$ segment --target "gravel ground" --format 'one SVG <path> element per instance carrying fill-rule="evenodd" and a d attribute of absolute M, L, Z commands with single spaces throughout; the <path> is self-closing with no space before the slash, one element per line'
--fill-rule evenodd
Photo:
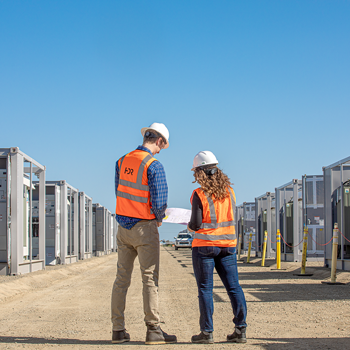
<path fill-rule="evenodd" d="M 321 281 L 329 280 L 330 270 L 322 267 L 322 263 L 307 263 L 307 273 L 313 273 L 312 277 L 300 277 L 292 275 L 300 271 L 300 263 L 282 263 L 282 271 L 272 271 L 274 260 L 267 260 L 265 268 L 260 267 L 260 259 L 253 259 L 251 264 L 246 264 L 245 260 L 238 262 L 240 281 L 246 296 L 248 307 L 247 344 L 230 344 L 225 342 L 226 334 L 233 332 L 232 313 L 228 297 L 219 278 L 215 273 L 214 298 L 215 303 L 214 324 L 214 345 L 196 345 L 190 343 L 191 336 L 199 332 L 197 290 L 191 263 L 191 251 L 187 249 L 175 251 L 171 248 L 161 248 L 160 305 L 162 328 L 167 332 L 178 336 L 178 344 L 154 346 L 144 346 L 146 328 L 143 323 L 142 289 L 138 262 L 136 260 L 132 283 L 127 297 L 126 316 L 126 326 L 132 341 L 121 345 L 111 344 L 110 302 L 111 288 L 115 277 L 117 254 L 93 258 L 70 265 L 49 267 L 45 270 L 21 276 L 0 276 L 0 349 L 105 349 L 127 347 L 136 348 L 145 347 L 158 349 L 196 349 L 207 347 L 214 349 L 266 349 L 270 350 L 291 349 L 350 349 L 350 273 L 338 271 L 337 280 L 346 284 L 336 286 L 321 284 Z"/>

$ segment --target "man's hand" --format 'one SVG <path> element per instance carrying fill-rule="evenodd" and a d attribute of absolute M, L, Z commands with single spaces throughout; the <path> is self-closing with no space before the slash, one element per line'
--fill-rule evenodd
<path fill-rule="evenodd" d="M 162 224 L 162 222 L 158 222 L 157 220 L 157 225 L 159 228 Z"/>

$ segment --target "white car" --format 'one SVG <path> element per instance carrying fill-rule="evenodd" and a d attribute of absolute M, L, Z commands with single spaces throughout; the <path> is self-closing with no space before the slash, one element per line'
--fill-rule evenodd
<path fill-rule="evenodd" d="M 179 233 L 177 237 L 173 237 L 175 238 L 175 250 L 178 250 L 178 248 L 191 248 L 192 250 L 192 243 L 193 239 L 191 234 L 187 233 Z"/>

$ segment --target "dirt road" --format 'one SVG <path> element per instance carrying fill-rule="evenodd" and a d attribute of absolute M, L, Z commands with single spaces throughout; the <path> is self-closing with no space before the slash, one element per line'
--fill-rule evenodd
<path fill-rule="evenodd" d="M 117 254 L 93 258 L 70 265 L 50 267 L 46 270 L 18 277 L 0 276 L 0 349 L 106 349 L 126 347 L 136 348 L 175 349 L 198 349 L 206 347 L 213 349 L 266 349 L 270 350 L 291 349 L 329 349 L 350 350 L 350 272 L 339 272 L 338 280 L 348 284 L 337 286 L 324 285 L 320 282 L 329 278 L 330 270 L 322 268 L 319 263 L 309 264 L 307 271 L 315 274 L 310 277 L 297 277 L 292 274 L 299 272 L 299 264 L 291 263 L 281 263 L 285 271 L 271 271 L 273 261 L 266 262 L 270 267 L 261 268 L 259 259 L 253 259 L 253 264 L 239 263 L 240 280 L 246 296 L 248 307 L 248 344 L 225 344 L 226 334 L 233 332 L 232 315 L 228 297 L 217 275 L 215 275 L 214 297 L 215 303 L 214 326 L 214 345 L 195 345 L 190 343 L 191 336 L 199 332 L 197 291 L 191 263 L 191 250 L 161 249 L 160 304 L 162 327 L 166 332 L 178 335 L 178 344 L 158 346 L 144 346 L 145 330 L 143 319 L 140 273 L 138 263 L 135 264 L 132 283 L 128 293 L 126 319 L 127 329 L 131 336 L 131 342 L 120 345 L 111 344 L 110 301 L 111 288 L 115 277 Z"/>

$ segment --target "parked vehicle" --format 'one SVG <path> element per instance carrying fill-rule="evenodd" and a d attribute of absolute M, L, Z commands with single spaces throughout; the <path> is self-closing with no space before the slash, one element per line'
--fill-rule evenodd
<path fill-rule="evenodd" d="M 191 248 L 192 250 L 192 243 L 193 239 L 191 234 L 189 233 L 182 233 L 180 232 L 177 237 L 173 237 L 175 238 L 175 250 L 178 250 L 178 248 Z"/>

